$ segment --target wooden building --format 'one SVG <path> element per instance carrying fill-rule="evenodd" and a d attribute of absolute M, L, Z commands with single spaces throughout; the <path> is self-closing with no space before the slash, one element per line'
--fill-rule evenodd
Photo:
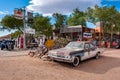
<path fill-rule="evenodd" d="M 1 35 L 0 40 L 7 39 L 11 39 L 11 34 L 7 34 L 9 35 L 2 36 Z"/>
<path fill-rule="evenodd" d="M 67 36 L 71 37 L 72 40 L 75 41 L 79 38 L 81 40 L 86 40 L 94 38 L 94 34 L 95 30 L 90 28 L 84 27 L 83 27 L 80 25 L 76 26 L 71 26 L 63 28 L 60 29 L 59 33 L 65 36 Z"/>

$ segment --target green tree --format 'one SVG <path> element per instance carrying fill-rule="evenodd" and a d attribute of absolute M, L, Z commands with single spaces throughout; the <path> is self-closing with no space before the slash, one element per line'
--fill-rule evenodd
<path fill-rule="evenodd" d="M 42 15 L 37 14 L 37 16 L 36 14 L 33 21 L 35 22 L 31 25 L 31 28 L 35 29 L 39 34 L 43 34 L 49 37 L 50 36 L 52 35 L 52 26 L 50 22 L 50 18 L 42 16 Z"/>
<path fill-rule="evenodd" d="M 23 32 L 19 31 L 15 31 L 14 33 L 11 33 L 11 38 L 16 38 Z"/>
<path fill-rule="evenodd" d="M 59 29 L 65 27 L 67 24 L 67 16 L 57 13 L 54 13 L 53 16 L 55 18 L 55 22 L 54 26 L 55 24 L 55 29 Z"/>
<path fill-rule="evenodd" d="M 86 14 L 82 11 L 81 11 L 77 8 L 73 10 L 73 12 L 68 19 L 68 25 L 73 26 L 79 25 L 86 26 Z"/>
<path fill-rule="evenodd" d="M 95 23 L 99 21 L 99 19 L 94 16 L 94 11 L 96 11 L 92 8 L 88 7 L 85 13 L 86 14 L 86 18 L 88 22 L 90 22 L 94 24 L 97 24 Z"/>
<path fill-rule="evenodd" d="M 112 40 L 112 33 L 114 32 L 118 32 L 120 29 L 120 14 L 116 9 L 114 6 L 109 7 L 105 6 L 103 7 L 99 7 L 98 5 L 94 5 L 96 6 L 92 9 L 93 8 L 88 8 L 87 12 L 88 16 L 87 20 L 88 18 L 88 21 L 90 21 L 94 23 L 98 21 L 103 23 L 101 24 L 104 26 L 102 26 L 104 30 L 103 34 L 103 38 L 105 38 L 105 33 L 111 33 L 111 42 Z M 113 27 L 114 24 L 114 29 Z"/>
<path fill-rule="evenodd" d="M 113 24 L 111 25 L 115 25 L 113 26 L 115 27 L 111 26 L 111 30 L 108 31 L 111 32 L 112 31 L 114 33 L 118 33 L 118 31 L 120 36 L 120 12 L 116 12 L 118 13 L 115 13 L 113 20 Z M 111 22 L 111 21 L 110 20 L 110 22 Z"/>
<path fill-rule="evenodd" d="M 118 17 L 118 14 L 117 16 L 118 12 L 115 8 L 114 6 L 109 7 L 103 6 L 105 7 L 100 7 L 96 5 L 95 8 L 95 10 L 93 14 L 94 14 L 95 18 L 99 19 L 99 21 L 101 21 L 103 25 L 104 30 L 105 30 L 106 32 L 105 27 L 112 27 L 113 24 L 116 24 L 117 20 L 116 18 Z M 106 26 L 107 23 L 109 26 Z"/>
<path fill-rule="evenodd" d="M 1 24 L 2 28 L 0 28 L 4 30 L 5 29 L 10 31 L 11 30 L 15 30 L 15 29 L 20 31 L 23 32 L 23 20 L 21 20 L 15 19 L 13 15 L 7 15 L 1 20 Z"/>
<path fill-rule="evenodd" d="M 99 21 L 102 22 L 103 26 L 106 32 L 107 30 L 106 31 L 107 27 L 109 27 L 108 30 L 108 31 L 112 29 L 110 27 L 114 24 L 118 24 L 119 20 L 115 18 L 118 18 L 119 17 L 119 13 L 115 8 L 114 6 L 109 7 L 103 6 L 105 7 L 100 7 L 97 5 L 96 4 L 94 8 L 88 8 L 86 12 L 87 14 L 87 20 L 90 22 L 94 23 L 94 24 Z"/>

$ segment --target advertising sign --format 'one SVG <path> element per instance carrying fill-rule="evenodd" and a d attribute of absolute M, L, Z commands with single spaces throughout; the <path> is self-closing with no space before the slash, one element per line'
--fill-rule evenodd
<path fill-rule="evenodd" d="M 24 19 L 24 10 L 20 9 L 15 9 L 14 11 L 14 15 L 16 19 Z"/>
<path fill-rule="evenodd" d="M 33 12 L 27 12 L 28 16 L 28 23 L 33 23 Z"/>
<path fill-rule="evenodd" d="M 92 33 L 90 33 L 84 32 L 83 35 L 84 38 L 92 38 Z"/>
<path fill-rule="evenodd" d="M 35 34 L 35 29 L 26 29 L 26 33 L 31 34 Z"/>

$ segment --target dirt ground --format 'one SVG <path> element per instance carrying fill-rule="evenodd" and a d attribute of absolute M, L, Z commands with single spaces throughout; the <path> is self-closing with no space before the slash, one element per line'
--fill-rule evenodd
<path fill-rule="evenodd" d="M 100 59 L 96 60 L 97 59 L 92 59 L 81 62 L 81 64 L 77 67 L 72 67 L 70 64 L 58 62 L 46 61 L 44 61 L 38 58 L 33 58 L 26 55 L 20 56 L 15 56 L 9 57 L 11 56 L 0 57 L 0 80 L 120 80 L 120 49 L 108 49 L 110 50 L 106 50 L 103 54 L 102 53 Z M 0 53 L 1 54 L 2 54 L 1 50 Z"/>

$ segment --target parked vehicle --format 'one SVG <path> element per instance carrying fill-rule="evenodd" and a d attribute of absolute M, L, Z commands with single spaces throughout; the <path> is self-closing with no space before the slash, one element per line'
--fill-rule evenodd
<path fill-rule="evenodd" d="M 120 48 L 120 40 L 118 39 L 117 39 L 113 41 L 112 44 L 113 48 L 117 48 L 116 49 Z"/>
<path fill-rule="evenodd" d="M 86 60 L 86 59 L 94 57 L 97 59 L 99 58 L 100 53 L 104 52 L 103 51 L 103 49 L 99 48 L 98 48 L 93 44 L 92 43 L 92 42 L 81 41 L 77 41 L 75 42 L 71 42 L 69 43 L 63 48 L 52 50 L 51 49 L 48 53 L 48 56 L 53 60 L 64 62 L 72 63 L 73 66 L 78 66 L 80 63 L 80 61 Z"/>
<path fill-rule="evenodd" d="M 9 50 L 13 50 L 14 48 L 15 42 L 11 40 L 3 40 L 1 43 L 1 50 L 5 49 Z"/>
<path fill-rule="evenodd" d="M 0 47 L 1 49 L 1 45 L 2 41 L 0 41 Z"/>

